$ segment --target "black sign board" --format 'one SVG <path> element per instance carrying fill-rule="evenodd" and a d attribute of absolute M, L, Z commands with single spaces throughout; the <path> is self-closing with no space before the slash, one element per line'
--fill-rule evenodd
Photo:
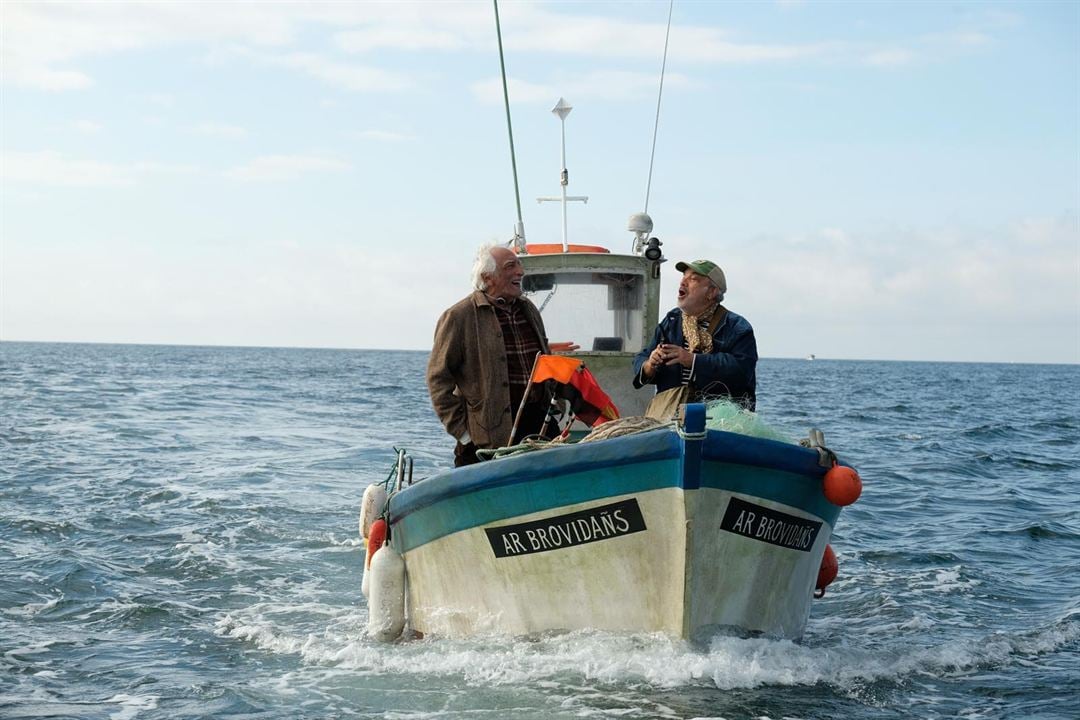
<path fill-rule="evenodd" d="M 721 529 L 746 537 L 787 548 L 806 552 L 810 551 L 823 522 L 809 520 L 732 497 L 729 502 L 721 523 Z"/>
<path fill-rule="evenodd" d="M 484 529 L 496 558 L 511 557 L 565 548 L 614 538 L 646 530 L 645 523 L 636 498 L 626 500 L 573 513 L 555 516 L 525 523 L 488 528 Z"/>

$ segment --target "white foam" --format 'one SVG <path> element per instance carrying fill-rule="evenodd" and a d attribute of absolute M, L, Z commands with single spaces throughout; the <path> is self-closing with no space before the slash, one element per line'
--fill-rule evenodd
<path fill-rule="evenodd" d="M 48 598 L 38 603 L 27 603 L 19 607 L 3 608 L 2 612 L 7 615 L 27 617 L 32 617 L 49 610 L 53 608 L 63 599 L 62 595 L 54 597 Z"/>
<path fill-rule="evenodd" d="M 980 583 L 976 580 L 970 580 L 962 578 L 961 568 L 957 565 L 956 567 L 938 570 L 934 576 L 934 581 L 930 587 L 934 590 L 945 593 L 960 592 L 971 589 Z"/>
<path fill-rule="evenodd" d="M 113 702 L 121 706 L 120 711 L 110 714 L 111 720 L 130 720 L 138 715 L 140 711 L 156 709 L 158 705 L 158 696 L 140 696 L 124 694 L 118 694 L 103 702 L 112 704 Z"/>
<path fill-rule="evenodd" d="M 811 686 L 821 683 L 853 695 L 870 683 L 970 671 L 983 667 L 1025 663 L 1031 656 L 1051 653 L 1080 636 L 1080 624 L 1068 621 L 1025 635 L 1001 633 L 960 638 L 932 647 L 921 647 L 914 641 L 925 640 L 924 621 L 915 622 L 915 632 L 893 625 L 891 636 L 908 635 L 914 642 L 878 643 L 881 636 L 874 633 L 872 643 L 862 634 L 827 634 L 841 641 L 826 647 L 775 640 L 716 636 L 705 650 L 661 634 L 624 634 L 578 631 L 526 639 L 492 635 L 455 640 L 436 638 L 381 645 L 365 636 L 366 612 L 363 608 L 337 608 L 314 603 L 295 606 L 263 604 L 220 617 L 216 629 L 218 635 L 252 643 L 268 652 L 299 655 L 305 663 L 361 675 L 387 675 L 461 678 L 470 686 L 484 687 L 579 682 L 660 687 L 713 687 L 724 690 L 757 688 L 764 686 Z M 326 622 L 316 631 L 305 633 L 274 619 L 282 612 L 320 613 Z"/>

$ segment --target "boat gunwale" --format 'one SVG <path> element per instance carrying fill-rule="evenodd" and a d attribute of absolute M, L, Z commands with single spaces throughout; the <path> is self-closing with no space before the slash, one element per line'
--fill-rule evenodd
<path fill-rule="evenodd" d="M 654 461 L 680 458 L 682 447 L 675 432 L 667 427 L 592 443 L 555 446 L 541 450 L 504 457 L 460 468 L 454 468 L 420 481 L 391 495 L 389 518 L 390 524 L 395 524 L 411 514 L 453 497 L 515 484 L 523 484 L 554 475 L 577 474 L 600 468 L 609 468 Z M 539 453 L 558 452 L 582 448 L 597 448 L 601 457 L 585 462 L 564 461 L 538 466 L 534 461 Z M 615 442 L 620 446 L 639 444 L 645 439 L 657 442 L 658 447 L 644 453 L 610 453 Z M 516 464 L 525 464 L 524 472 L 512 472 Z M 423 490 L 430 491 L 412 498 Z M 478 474 L 474 479 L 467 476 L 474 473 Z M 555 456 L 545 455 L 548 460 Z"/>
<path fill-rule="evenodd" d="M 683 454 L 684 440 L 674 428 L 664 427 L 592 443 L 557 446 L 496 459 L 465 467 L 450 469 L 402 489 L 390 497 L 389 520 L 395 524 L 410 515 L 449 498 L 509 485 L 523 484 L 554 475 L 586 473 L 592 470 L 676 458 Z M 700 460 L 786 472 L 810 478 L 823 476 L 827 468 L 820 466 L 818 453 L 811 449 L 774 440 L 711 429 L 706 431 Z M 655 442 L 655 446 L 640 453 L 630 451 L 630 446 Z M 543 454 L 544 464 L 536 462 L 539 453 Z M 587 458 L 577 458 L 584 451 Z"/>

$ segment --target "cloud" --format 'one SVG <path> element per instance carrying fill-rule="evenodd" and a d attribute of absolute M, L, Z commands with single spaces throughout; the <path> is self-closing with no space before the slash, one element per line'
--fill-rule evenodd
<path fill-rule="evenodd" d="M 101 130 L 103 126 L 97 122 L 85 119 L 72 121 L 71 127 L 81 133 L 88 134 L 94 134 Z"/>
<path fill-rule="evenodd" d="M 163 109 L 170 109 L 174 107 L 176 103 L 175 97 L 169 93 L 152 93 L 145 96 L 145 98 L 150 104 Z"/>
<path fill-rule="evenodd" d="M 655 61 L 663 51 L 667 18 L 666 8 L 658 4 L 653 22 L 641 22 L 614 17 L 563 12 L 558 4 L 517 2 L 504 4 L 500 11 L 504 45 L 518 53 L 560 54 L 573 56 Z M 338 47 L 347 52 L 364 53 L 382 49 L 451 51 L 462 50 L 489 52 L 496 43 L 491 28 L 493 17 L 489 8 L 477 3 L 442 4 L 400 3 L 395 10 L 367 18 L 365 28 L 338 33 L 335 37 Z M 674 22 L 671 29 L 670 55 L 671 59 L 699 63 L 746 63 L 788 61 L 819 55 L 828 49 L 828 45 L 742 42 L 734 39 L 729 31 L 716 27 L 696 26 Z"/>
<path fill-rule="evenodd" d="M 270 64 L 305 72 L 327 83 L 355 91 L 385 91 L 411 88 L 414 84 L 406 75 L 393 73 L 373 64 L 355 65 L 322 54 L 297 52 L 298 40 L 313 28 L 331 31 L 337 51 L 355 54 L 391 51 L 489 52 L 495 44 L 490 7 L 476 3 L 260 3 L 256 12 L 248 3 L 35 3 L 5 2 L 3 57 L 5 83 L 54 91 L 85 89 L 95 84 L 92 75 L 74 65 L 90 57 L 161 47 L 194 46 L 212 50 L 230 46 Z M 667 14 L 658 10 L 654 23 L 562 11 L 559 5 L 523 2 L 506 4 L 501 11 L 505 41 L 515 52 L 654 61 L 662 52 Z M 671 59 L 695 63 L 748 63 L 793 61 L 822 54 L 829 46 L 738 41 L 722 28 L 676 24 L 672 28 Z"/>
<path fill-rule="evenodd" d="M 993 44 L 994 38 L 986 32 L 975 29 L 958 29 L 956 30 L 925 34 L 907 41 L 902 44 L 885 47 L 872 47 L 863 51 L 863 62 L 867 65 L 884 68 L 900 67 L 920 63 L 936 62 L 947 57 L 983 49 Z"/>
<path fill-rule="evenodd" d="M 466 293 L 470 259 L 448 242 L 424 254 L 430 265 L 448 271 L 431 274 L 424 293 L 401 293 L 399 249 L 385 243 L 329 242 L 314 253 L 308 239 L 276 241 L 232 239 L 223 243 L 195 233 L 180 254 L 163 256 L 157 244 L 119 234 L 94 244 L 67 237 L 46 248 L 34 242 L 15 243 L 5 250 L 3 324 L 4 339 L 36 340 L 185 343 L 199 344 L 328 347 L 429 347 L 434 320 L 443 309 Z M 401 331 L 388 336 L 385 330 L 387 312 L 400 318 Z M 124 263 L 101 262 L 102 245 L 109 246 L 109 257 L 124 257 Z"/>
<path fill-rule="evenodd" d="M 88 57 L 120 53 L 143 49 L 189 45 L 213 47 L 230 44 L 258 48 L 287 48 L 304 28 L 312 24 L 351 25 L 380 7 L 375 4 L 359 4 L 350 8 L 341 4 L 264 3 L 255 8 L 250 3 L 219 3 L 159 2 L 120 3 L 59 2 L 53 3 L 4 2 L 3 82 L 20 86 L 54 91 L 84 89 L 94 85 L 93 78 L 84 71 L 69 66 Z"/>
<path fill-rule="evenodd" d="M 377 67 L 338 62 L 319 54 L 295 52 L 281 55 L 264 54 L 256 56 L 263 63 L 287 68 L 305 73 L 329 85 L 352 91 L 405 91 L 415 86 L 412 79 L 403 74 L 385 70 Z"/>
<path fill-rule="evenodd" d="M 248 133 L 246 129 L 242 127 L 233 125 L 213 123 L 200 123 L 193 128 L 194 133 L 207 136 L 235 139 L 241 139 L 247 137 Z"/>
<path fill-rule="evenodd" d="M 915 56 L 910 50 L 896 48 L 890 49 L 880 49 L 872 51 L 865 56 L 865 62 L 869 65 L 879 67 L 897 67 L 910 64 L 914 60 Z"/>
<path fill-rule="evenodd" d="M 759 350 L 766 357 L 801 357 L 813 351 L 818 357 L 1080 363 L 1080 224 L 1075 213 L 1052 217 L 1036 217 L 996 227 L 951 226 L 852 228 L 834 227 L 787 235 L 761 235 L 727 246 L 719 259 L 725 270 L 730 288 L 725 305 L 749 318 L 758 334 Z M 716 247 L 712 237 L 668 236 L 664 243 L 682 248 L 681 256 L 715 257 Z M 672 279 L 665 276 L 662 304 L 672 297 Z"/>
<path fill-rule="evenodd" d="M 557 97 L 559 93 L 554 90 L 552 85 L 545 85 L 532 83 L 516 78 L 510 77 L 507 81 L 508 93 L 515 103 L 527 103 L 550 102 L 553 97 Z M 500 104 L 504 102 L 501 78 L 490 78 L 486 80 L 475 83 L 471 86 L 472 94 L 480 101 L 489 104 Z M 567 94 L 574 94 L 569 89 L 565 89 L 560 92 Z"/>
<path fill-rule="evenodd" d="M 757 269 L 753 292 L 767 291 L 779 298 L 804 298 L 800 303 L 784 307 L 785 313 L 831 321 L 890 322 L 970 322 L 973 317 L 986 322 L 1005 323 L 1040 318 L 1080 318 L 1080 252 L 1076 217 L 1063 216 L 1055 218 L 1034 218 L 994 229 L 954 227 L 849 231 L 831 227 L 806 236 L 760 238 L 741 261 Z M 1063 298 L 1072 298 L 1072 305 L 1060 302 Z"/>
<path fill-rule="evenodd" d="M 355 134 L 358 139 L 386 142 L 398 142 L 415 140 L 417 136 L 391 131 L 386 131 L 374 129 L 360 131 Z"/>
<path fill-rule="evenodd" d="M 352 168 L 349 164 L 339 160 L 316 155 L 271 155 L 259 157 L 243 165 L 229 169 L 224 174 L 227 178 L 247 182 L 274 182 L 291 180 L 305 174 L 327 172 L 342 172 Z"/>
<path fill-rule="evenodd" d="M 594 71 L 581 76 L 565 78 L 551 84 L 533 83 L 516 78 L 509 78 L 507 83 L 510 96 L 515 103 L 550 103 L 559 96 L 587 97 L 596 100 L 633 101 L 655 99 L 659 77 L 657 73 L 646 73 L 626 71 Z M 491 78 L 474 84 L 470 87 L 474 97 L 487 104 L 502 104 L 503 100 L 501 78 Z M 693 87 L 693 83 L 684 74 L 668 72 L 665 76 L 665 89 Z"/>
<path fill-rule="evenodd" d="M 618 59 L 648 59 L 651 65 L 663 52 L 667 23 L 667 14 L 660 5 L 654 22 L 641 22 L 611 17 L 552 12 L 545 5 L 517 3 L 507 6 L 503 28 L 506 46 L 516 50 Z M 749 42 L 736 39 L 730 30 L 713 26 L 696 26 L 673 21 L 670 32 L 669 56 L 672 61 L 709 64 L 740 64 L 799 60 L 822 54 L 829 46 L 825 44 L 774 43 Z"/>
<path fill-rule="evenodd" d="M 174 165 L 151 162 L 140 162 L 124 164 L 108 163 L 83 159 L 73 159 L 54 151 L 34 152 L 6 152 L 1 160 L 3 180 L 16 186 L 23 185 L 50 187 L 122 187 L 135 185 L 147 175 L 154 173 L 186 173 L 195 171 L 193 167 L 184 165 Z"/>
<path fill-rule="evenodd" d="M 972 30 L 960 30 L 953 32 L 932 34 L 925 36 L 925 41 L 946 47 L 959 48 L 974 48 L 984 46 L 992 42 L 992 37 L 984 32 Z"/>
<path fill-rule="evenodd" d="M 402 27 L 381 27 L 340 33 L 335 36 L 335 42 L 338 47 L 348 53 L 362 53 L 380 49 L 388 49 L 415 51 L 438 50 L 458 50 L 466 48 L 472 44 L 465 36 L 445 29 L 433 29 Z"/>
<path fill-rule="evenodd" d="M 4 76 L 19 85 L 49 91 L 62 91 L 87 89 L 94 85 L 93 80 L 82 72 L 41 67 L 22 68 L 12 62 Z"/>

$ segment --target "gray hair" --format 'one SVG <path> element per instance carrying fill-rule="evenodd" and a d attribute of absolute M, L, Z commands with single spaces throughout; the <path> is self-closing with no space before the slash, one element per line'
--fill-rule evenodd
<path fill-rule="evenodd" d="M 719 285 L 713 280 L 707 276 L 700 276 L 705 278 L 708 282 L 711 288 L 718 290 L 717 296 L 714 302 L 720 303 L 724 301 L 725 291 L 719 287 Z"/>
<path fill-rule="evenodd" d="M 486 275 L 490 276 L 495 272 L 497 268 L 495 259 L 491 251 L 500 246 L 498 243 L 489 243 L 483 245 L 478 248 L 471 273 L 471 279 L 474 289 L 482 291 L 486 290 L 487 284 L 483 276 Z"/>

